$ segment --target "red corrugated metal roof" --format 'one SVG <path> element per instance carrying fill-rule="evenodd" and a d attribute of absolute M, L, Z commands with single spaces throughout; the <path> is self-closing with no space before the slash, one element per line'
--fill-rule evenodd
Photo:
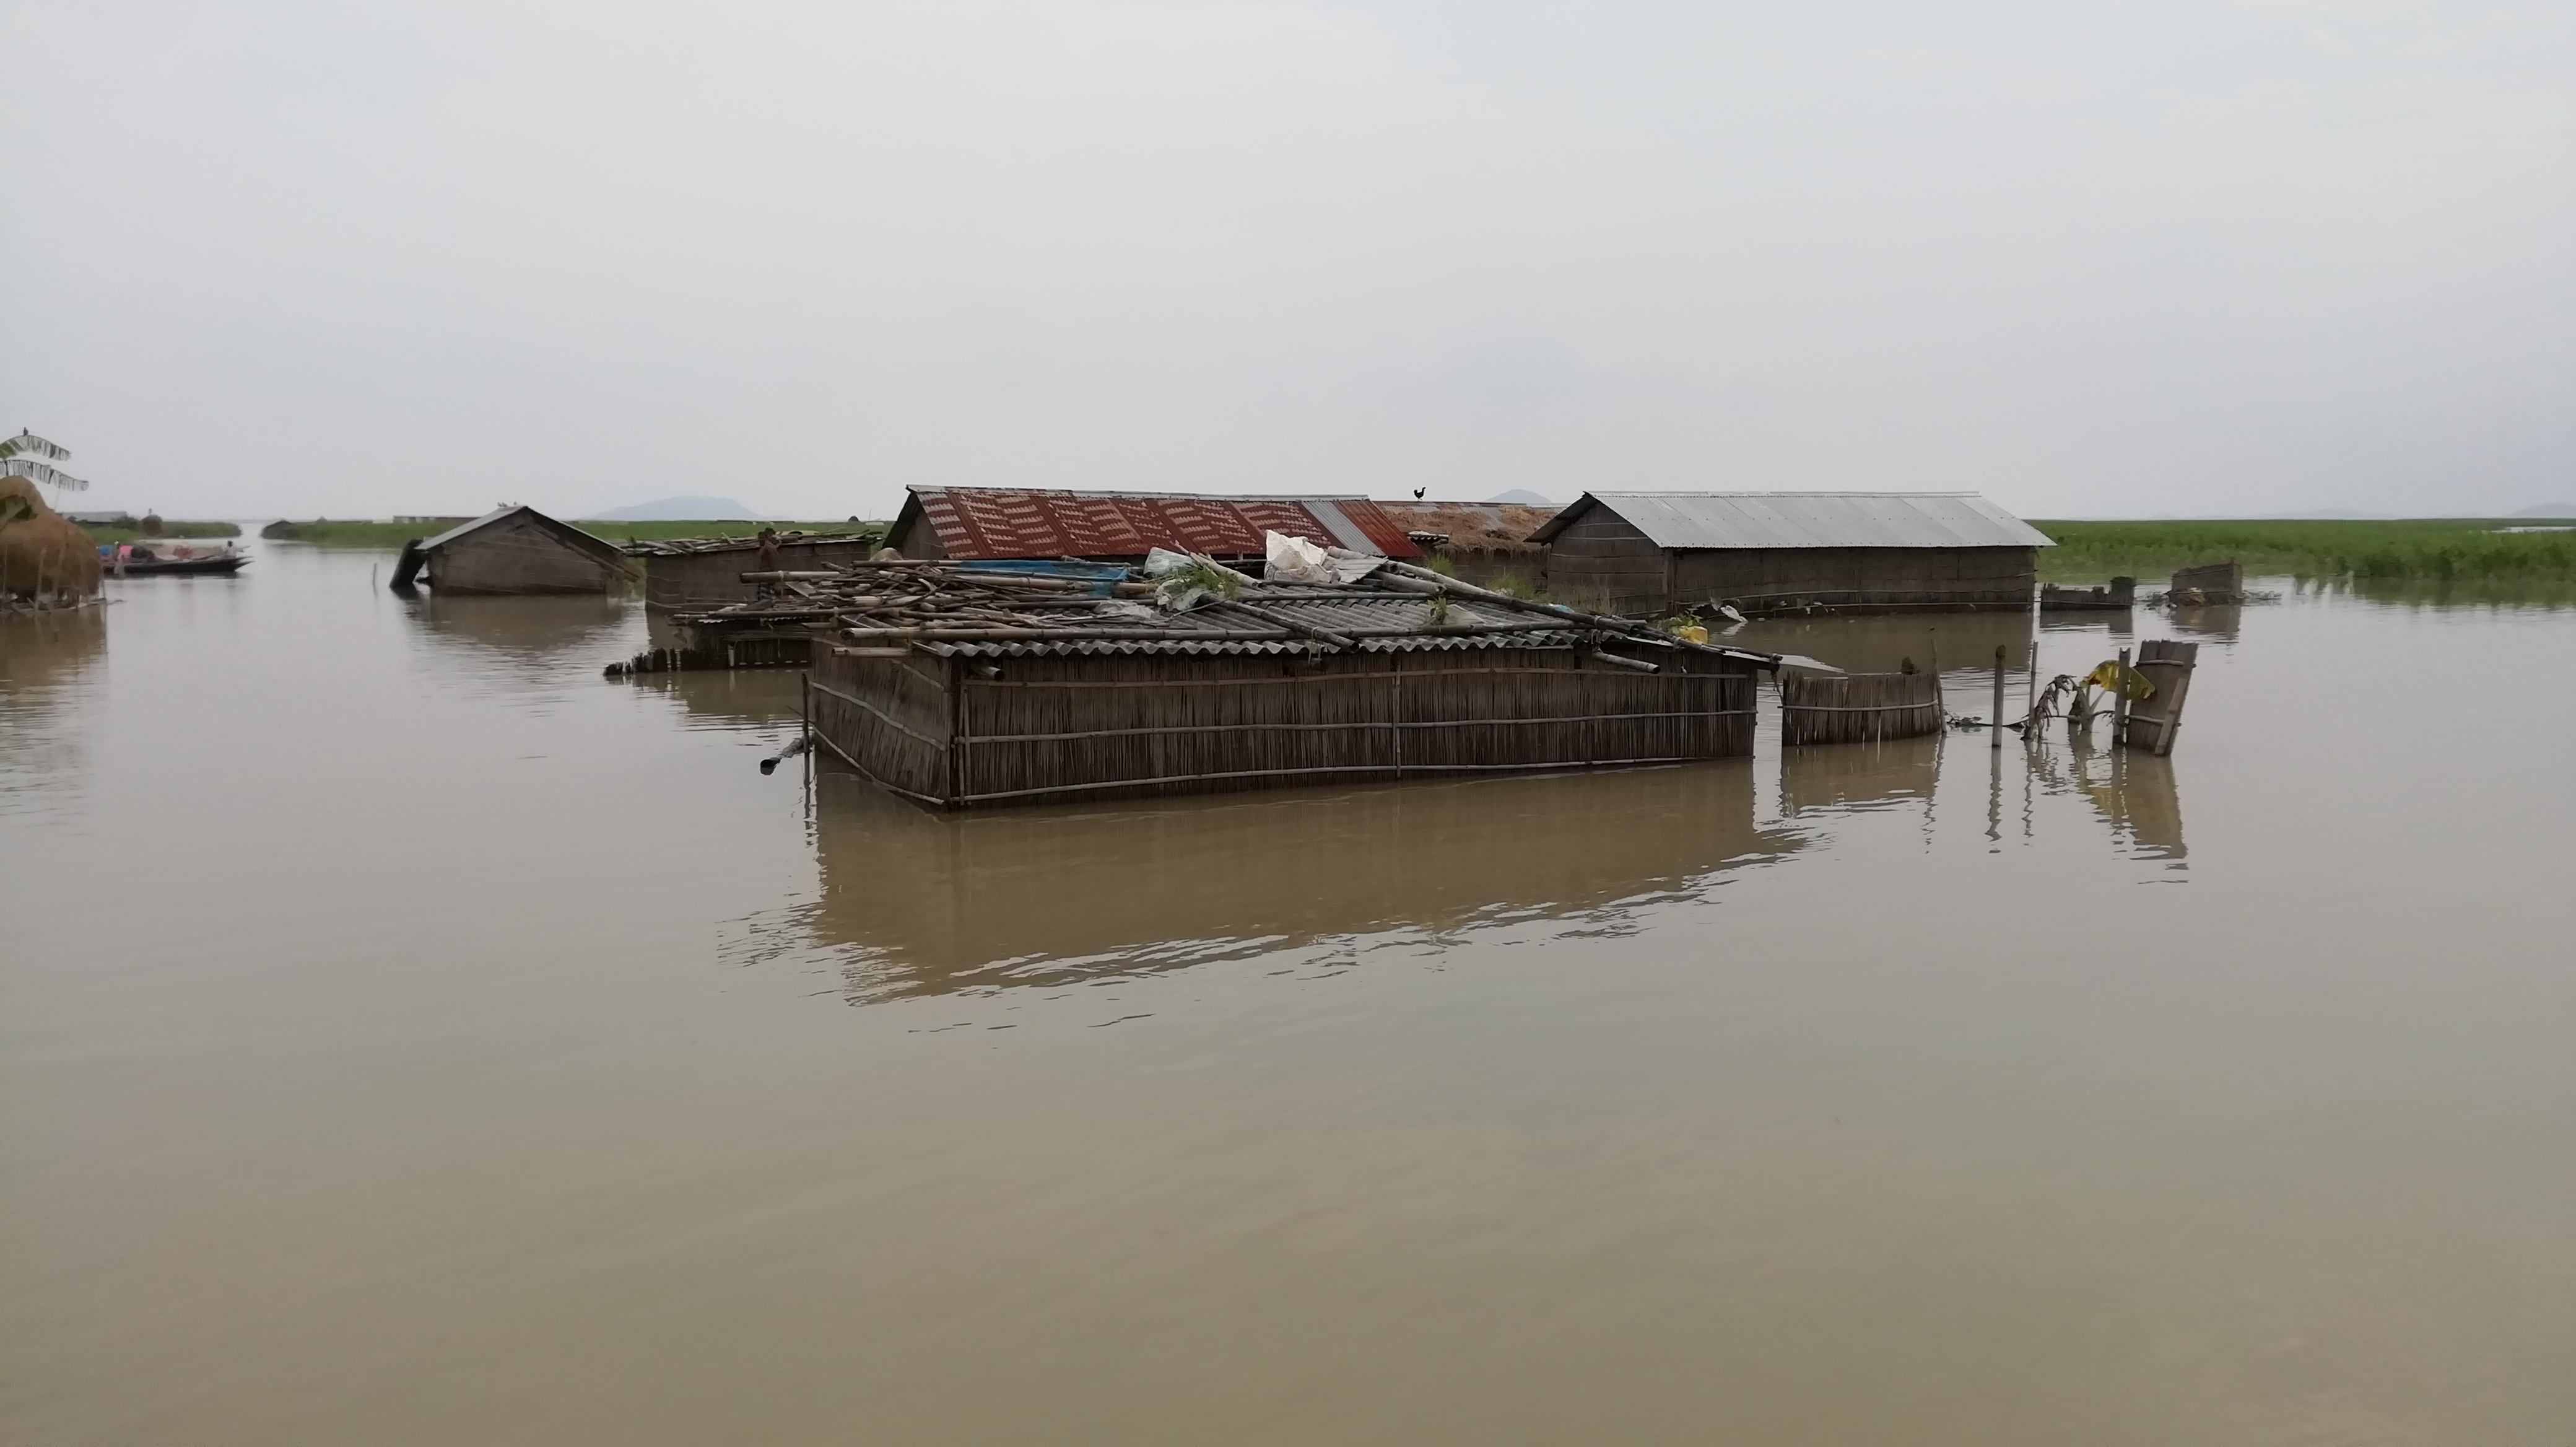
<path fill-rule="evenodd" d="M 1400 525 L 1369 499 L 1354 497 L 1251 498 L 980 488 L 912 488 L 911 495 L 948 556 L 960 559 L 1141 556 L 1153 547 L 1230 557 L 1261 556 L 1265 530 L 1396 559 L 1421 556 Z"/>

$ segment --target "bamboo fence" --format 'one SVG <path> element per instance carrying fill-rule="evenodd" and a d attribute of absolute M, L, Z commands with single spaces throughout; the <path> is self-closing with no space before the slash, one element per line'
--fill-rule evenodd
<path fill-rule="evenodd" d="M 1942 717 L 1937 676 L 1931 673 L 1887 673 L 1826 675 L 1788 674 L 1781 679 L 1783 745 L 1792 746 L 1869 742 L 1931 734 L 1942 728 Z"/>

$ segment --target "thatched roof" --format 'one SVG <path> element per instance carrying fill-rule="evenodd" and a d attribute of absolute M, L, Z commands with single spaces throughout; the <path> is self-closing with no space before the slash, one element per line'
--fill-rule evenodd
<path fill-rule="evenodd" d="M 1377 505 L 1409 534 L 1425 534 L 1447 538 L 1444 549 L 1456 554 L 1521 555 L 1537 557 L 1543 549 L 1531 540 L 1531 534 L 1555 516 L 1557 508 L 1513 503 L 1418 502 L 1382 502 Z"/>

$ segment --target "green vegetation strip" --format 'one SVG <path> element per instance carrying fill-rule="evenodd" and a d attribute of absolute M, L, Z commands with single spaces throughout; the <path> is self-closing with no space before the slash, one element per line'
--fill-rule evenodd
<path fill-rule="evenodd" d="M 165 521 L 159 529 L 148 531 L 135 527 L 83 525 L 83 530 L 100 544 L 132 543 L 148 539 L 193 539 L 238 537 L 242 531 L 237 524 L 226 521 Z"/>
<path fill-rule="evenodd" d="M 753 536 L 765 525 L 783 532 L 832 533 L 883 531 L 883 523 L 718 521 L 575 521 L 573 525 L 607 541 L 621 543 L 640 540 Z M 398 549 L 408 540 L 431 537 L 457 524 L 453 523 L 389 523 L 365 521 L 316 520 L 303 522 L 281 521 L 264 526 L 261 536 L 331 547 Z"/>
<path fill-rule="evenodd" d="M 2427 519 L 2392 521 L 2037 521 L 2033 524 L 2059 544 L 2040 553 L 2042 576 L 2053 581 L 2094 581 L 2125 574 L 2153 584 L 2180 567 L 2235 560 L 2249 572 L 2327 578 L 2440 580 L 2445 581 L 2576 580 L 2576 532 L 2501 532 L 2506 527 L 2550 527 L 2550 520 Z"/>

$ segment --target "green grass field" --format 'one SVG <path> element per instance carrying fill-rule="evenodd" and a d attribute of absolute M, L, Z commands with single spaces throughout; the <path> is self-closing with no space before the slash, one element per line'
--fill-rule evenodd
<path fill-rule="evenodd" d="M 239 537 L 242 531 L 237 524 L 226 521 L 175 521 L 165 520 L 160 530 L 148 533 L 139 529 L 103 526 L 84 526 L 83 530 L 100 544 L 132 543 L 149 538 L 189 539 Z"/>
<path fill-rule="evenodd" d="M 754 536 L 762 526 L 773 526 L 782 532 L 833 533 L 884 529 L 883 523 L 815 522 L 669 521 L 576 521 L 573 525 L 610 542 L 686 538 Z M 398 550 L 407 540 L 430 537 L 446 529 L 438 524 L 318 520 L 305 522 L 279 521 L 262 528 L 262 537 L 334 547 Z"/>
<path fill-rule="evenodd" d="M 2153 585 L 2181 566 L 2236 560 L 2251 574 L 2286 574 L 2300 577 L 2443 582 L 2576 581 L 2576 532 L 2499 533 L 2500 527 L 2549 525 L 2549 520 L 2426 519 L 2393 521 L 2034 521 L 2034 525 L 2059 543 L 2039 556 L 2042 577 L 2058 582 L 2094 582 L 2124 574 Z"/>

